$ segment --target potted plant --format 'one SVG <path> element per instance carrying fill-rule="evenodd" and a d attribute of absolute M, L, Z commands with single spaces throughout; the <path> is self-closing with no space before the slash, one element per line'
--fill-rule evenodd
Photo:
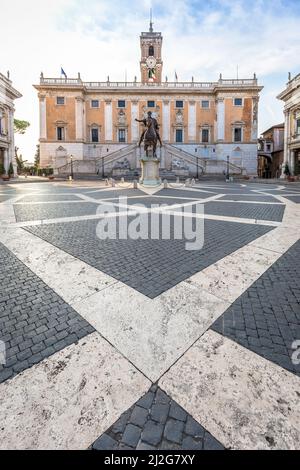
<path fill-rule="evenodd" d="M 12 163 L 10 163 L 8 173 L 9 178 L 10 178 L 14 175 L 14 171 Z"/>

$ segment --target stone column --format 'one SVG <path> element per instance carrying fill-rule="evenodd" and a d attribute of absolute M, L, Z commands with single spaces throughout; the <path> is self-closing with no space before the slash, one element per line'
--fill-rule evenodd
<path fill-rule="evenodd" d="M 163 131 L 162 140 L 166 142 L 170 142 L 170 101 L 168 100 L 164 100 L 163 103 Z"/>
<path fill-rule="evenodd" d="M 9 118 L 9 127 L 10 147 L 10 155 L 9 159 L 13 166 L 14 173 L 14 177 L 18 176 L 17 175 L 17 164 L 15 154 L 15 148 L 14 129 L 14 109 L 12 108 L 10 109 Z"/>
<path fill-rule="evenodd" d="M 77 98 L 76 96 L 75 116 L 76 126 L 76 140 L 80 140 L 80 141 L 84 140 L 84 133 L 85 135 L 84 128 L 84 100 L 82 97 L 78 96 Z"/>
<path fill-rule="evenodd" d="M 293 151 L 290 151 L 290 158 L 289 167 L 292 175 L 296 174 L 295 173 L 295 151 L 291 150 Z"/>
<path fill-rule="evenodd" d="M 39 95 L 40 111 L 40 139 L 47 139 L 47 131 L 46 112 L 46 95 L 41 94 Z"/>
<path fill-rule="evenodd" d="M 222 142 L 225 138 L 225 103 L 223 98 L 217 98 L 217 140 Z"/>
<path fill-rule="evenodd" d="M 110 100 L 105 100 L 105 118 L 104 116 L 105 122 L 105 141 L 110 141 L 110 143 L 113 139 L 113 132 L 112 113 L 112 101 Z"/>
<path fill-rule="evenodd" d="M 257 141 L 257 137 L 258 119 L 258 97 L 256 97 L 252 99 L 252 117 L 251 136 L 251 140 L 253 141 Z"/>
<path fill-rule="evenodd" d="M 196 110 L 195 101 L 190 101 L 188 104 L 188 142 L 195 143 L 196 141 Z"/>
<path fill-rule="evenodd" d="M 137 100 L 133 100 L 131 103 L 131 142 L 133 143 L 138 141 L 139 137 L 138 132 L 139 128 L 138 124 L 135 120 L 137 117 L 138 119 L 138 102 Z"/>
<path fill-rule="evenodd" d="M 9 158 L 8 149 L 5 148 L 4 151 L 4 165 L 5 173 L 8 173 L 9 167 Z"/>
<path fill-rule="evenodd" d="M 290 130 L 290 114 L 289 110 L 285 110 L 284 112 L 285 116 L 285 120 L 284 137 L 284 155 L 282 167 L 281 178 L 285 178 L 285 176 L 284 172 L 286 163 L 289 164 L 289 149 L 288 142 L 290 133 L 289 128 Z"/>

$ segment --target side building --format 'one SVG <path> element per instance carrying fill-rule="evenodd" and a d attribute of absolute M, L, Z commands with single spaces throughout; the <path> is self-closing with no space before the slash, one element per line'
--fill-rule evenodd
<path fill-rule="evenodd" d="M 40 142 L 41 166 L 53 167 L 56 174 L 69 173 L 72 155 L 74 173 L 122 174 L 139 170 L 140 150 L 137 145 L 143 127 L 134 120 L 142 119 L 150 110 L 159 122 L 163 147 L 159 151 L 161 172 L 171 172 L 178 175 L 198 175 L 202 173 L 224 173 L 228 156 L 231 173 L 257 175 L 257 137 L 259 93 L 263 88 L 258 85 L 256 76 L 250 79 L 223 79 L 221 75 L 216 82 L 197 82 L 192 79 L 190 82 L 170 81 L 162 78 L 162 36 L 160 32 L 154 32 L 151 23 L 149 31 L 141 33 L 140 40 L 141 57 L 140 61 L 141 81 L 125 82 L 112 82 L 108 77 L 106 82 L 84 82 L 79 73 L 77 78 L 46 78 L 41 73 L 40 82 L 37 86 L 40 105 Z"/>
<path fill-rule="evenodd" d="M 282 168 L 284 157 L 284 122 L 273 126 L 264 132 L 262 134 L 258 141 L 258 176 L 261 178 L 278 178 L 281 176 Z"/>
<path fill-rule="evenodd" d="M 1 170 L 8 174 L 10 165 L 12 162 L 15 177 L 17 174 L 17 166 L 15 158 L 14 129 L 14 100 L 23 96 L 13 87 L 10 78 L 0 73 L 0 166 Z"/>
<path fill-rule="evenodd" d="M 285 127 L 284 144 L 284 162 L 282 166 L 282 177 L 285 177 L 284 172 L 287 163 L 290 173 L 293 175 L 300 175 L 300 73 L 292 79 L 289 73 L 289 80 L 285 89 L 276 97 L 284 102 Z"/>

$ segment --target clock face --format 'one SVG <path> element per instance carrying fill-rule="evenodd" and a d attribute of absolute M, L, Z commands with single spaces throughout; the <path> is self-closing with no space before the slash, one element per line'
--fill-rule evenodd
<path fill-rule="evenodd" d="M 154 68 L 156 64 L 156 59 L 153 57 L 149 57 L 146 59 L 146 63 L 148 67 L 149 68 Z"/>

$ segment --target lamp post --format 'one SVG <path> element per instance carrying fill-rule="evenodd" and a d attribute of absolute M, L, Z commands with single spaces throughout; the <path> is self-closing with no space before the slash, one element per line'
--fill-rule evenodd
<path fill-rule="evenodd" d="M 71 179 L 72 181 L 74 176 L 73 171 L 73 155 L 71 155 L 70 158 L 71 173 Z"/>
<path fill-rule="evenodd" d="M 227 167 L 226 180 L 229 181 L 229 158 L 230 158 L 228 154 L 227 159 Z"/>
<path fill-rule="evenodd" d="M 200 157 L 196 156 L 197 164 L 197 178 L 199 181 L 199 158 Z"/>
<path fill-rule="evenodd" d="M 104 174 L 104 156 L 102 156 L 102 178 L 103 180 L 105 175 Z"/>

